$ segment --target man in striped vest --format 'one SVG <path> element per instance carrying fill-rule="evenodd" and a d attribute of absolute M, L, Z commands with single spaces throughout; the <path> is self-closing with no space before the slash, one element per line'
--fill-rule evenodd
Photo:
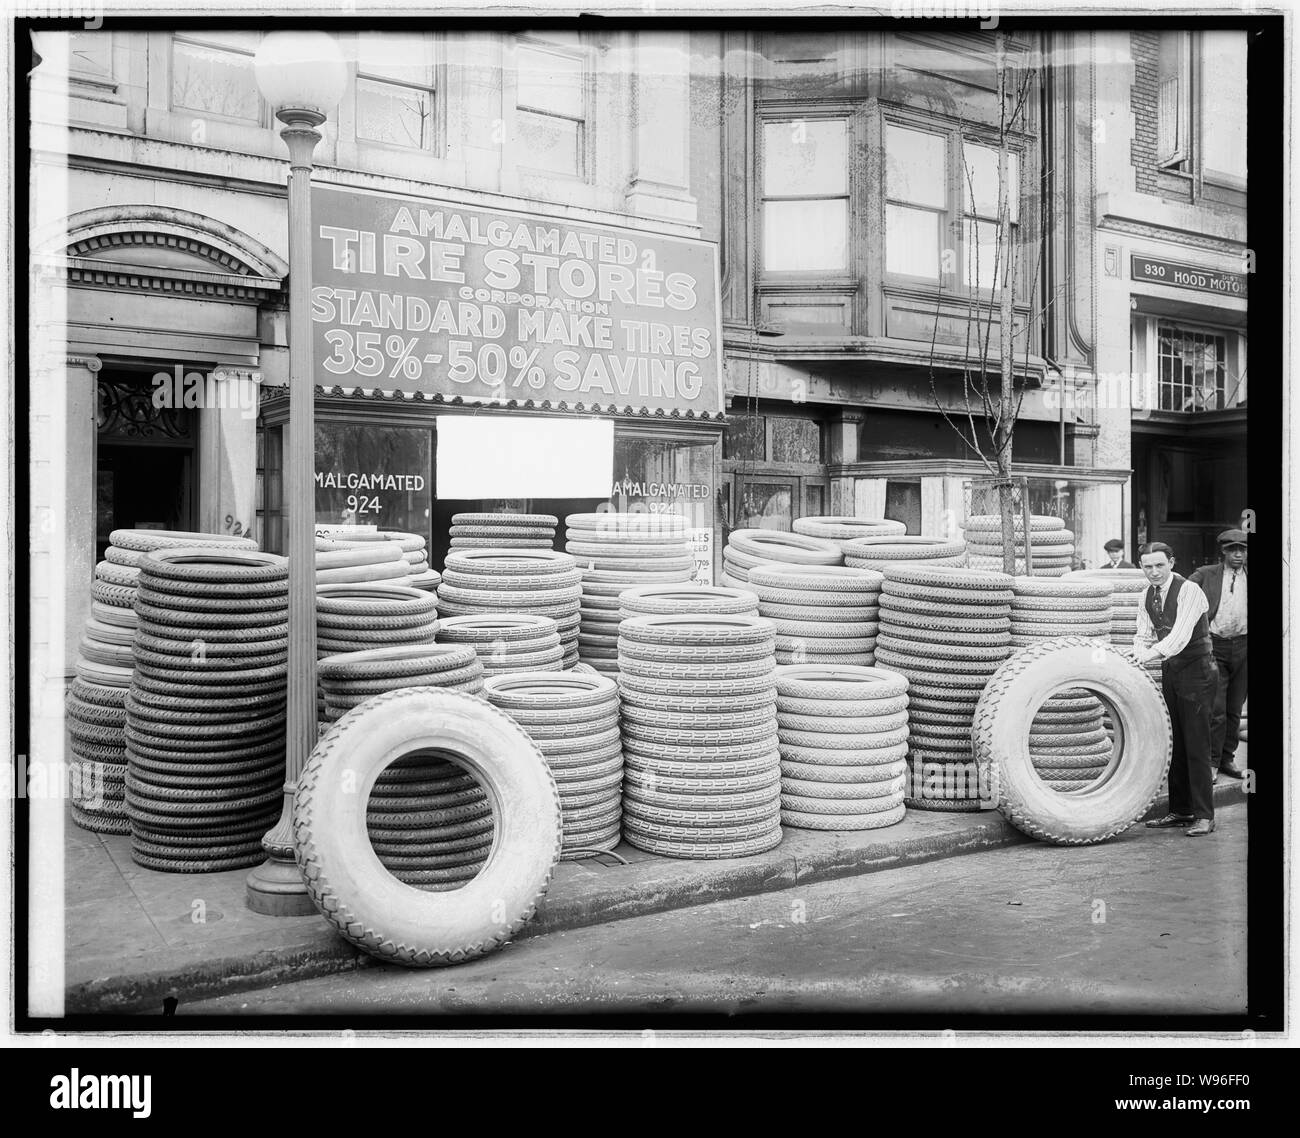
<path fill-rule="evenodd" d="M 1213 775 L 1210 752 L 1211 720 L 1218 680 L 1206 615 L 1209 603 L 1201 589 L 1174 572 L 1174 551 L 1162 542 L 1148 544 L 1139 560 L 1151 586 L 1144 592 L 1133 647 L 1138 664 L 1157 659 L 1161 660 L 1162 686 L 1172 725 L 1172 756 L 1168 776 L 1169 814 L 1147 823 L 1150 828 L 1185 827 L 1187 836 L 1200 836 L 1214 832 Z"/>

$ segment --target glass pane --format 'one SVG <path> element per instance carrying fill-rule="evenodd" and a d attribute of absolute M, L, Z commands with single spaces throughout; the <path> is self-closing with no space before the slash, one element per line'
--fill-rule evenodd
<path fill-rule="evenodd" d="M 649 514 L 668 513 L 684 516 L 688 521 L 688 531 L 696 562 L 693 580 L 701 584 L 712 584 L 715 555 L 713 533 L 716 492 L 714 480 L 714 445 L 643 439 L 633 435 L 616 435 L 614 447 L 614 484 L 609 501 L 596 509 Z"/>
<path fill-rule="evenodd" d="M 885 517 L 905 523 L 909 534 L 921 534 L 921 485 L 919 481 L 913 482 L 888 480 L 886 484 Z"/>
<path fill-rule="evenodd" d="M 252 57 L 175 40 L 172 55 L 172 106 L 259 123 L 260 119 L 259 98 L 253 74 Z"/>
<path fill-rule="evenodd" d="M 843 193 L 847 191 L 847 123 L 843 120 L 800 120 L 765 123 L 763 131 L 764 161 L 764 194 L 788 196 Z"/>
<path fill-rule="evenodd" d="M 392 79 L 419 86 L 433 86 L 431 42 L 423 34 L 362 33 L 358 35 L 357 60 L 359 73 L 371 77 Z"/>
<path fill-rule="evenodd" d="M 1244 179 L 1247 175 L 1246 97 L 1247 93 L 1247 44 L 1245 32 L 1203 30 L 1201 34 L 1203 61 L 1202 107 L 1208 112 L 1203 116 L 1202 136 L 1205 168 Z"/>
<path fill-rule="evenodd" d="M 942 136 L 888 124 L 886 128 L 886 153 L 885 158 L 887 196 L 891 199 L 943 209 L 946 205 L 945 177 L 946 169 L 946 143 Z"/>
<path fill-rule="evenodd" d="M 892 273 L 900 273 L 935 280 L 939 278 L 939 223 L 941 215 L 933 212 L 892 205 L 886 205 L 886 271 Z"/>
<path fill-rule="evenodd" d="M 963 248 L 963 281 L 983 289 L 993 289 L 1005 276 L 1005 267 L 999 263 L 999 254 L 996 223 L 968 220 L 964 221 Z"/>
<path fill-rule="evenodd" d="M 520 110 L 516 118 L 516 134 L 513 147 L 519 166 L 577 176 L 581 173 L 582 148 L 582 124 L 571 120 Z"/>
<path fill-rule="evenodd" d="M 423 148 L 431 144 L 432 98 L 428 91 L 358 78 L 356 88 L 356 133 L 359 138 L 405 147 Z"/>
<path fill-rule="evenodd" d="M 581 59 L 570 55 L 545 51 L 520 45 L 516 54 L 518 77 L 517 105 L 575 119 L 585 118 L 583 91 L 584 64 Z"/>
<path fill-rule="evenodd" d="M 766 457 L 765 434 L 766 428 L 766 416 L 754 415 L 734 412 L 728 415 L 723 437 L 723 458 L 756 461 L 765 461 Z"/>
<path fill-rule="evenodd" d="M 819 463 L 821 459 L 820 428 L 818 423 L 810 419 L 788 417 L 774 417 L 772 423 L 772 461 L 788 463 Z"/>
<path fill-rule="evenodd" d="M 847 268 L 847 200 L 837 200 L 764 202 L 763 268 L 770 271 L 837 270 Z"/>
<path fill-rule="evenodd" d="M 733 528 L 757 528 L 789 531 L 792 523 L 792 490 L 788 484 L 752 482 L 747 480 L 741 485 L 738 495 L 737 517 Z"/>
<path fill-rule="evenodd" d="M 962 188 L 965 211 L 987 218 L 996 218 L 998 207 L 998 149 L 965 142 L 964 149 L 965 171 Z M 1019 219 L 1019 155 L 1008 153 L 1007 176 L 1010 215 L 1013 222 Z"/>
<path fill-rule="evenodd" d="M 315 508 L 317 525 L 371 525 L 430 537 L 432 488 L 432 431 L 427 428 L 409 428 L 336 422 L 316 423 L 316 475 Z"/>
<path fill-rule="evenodd" d="M 824 506 L 825 488 L 821 486 L 810 485 L 805 487 L 805 506 L 804 515 L 813 517 L 824 516 L 825 512 Z"/>

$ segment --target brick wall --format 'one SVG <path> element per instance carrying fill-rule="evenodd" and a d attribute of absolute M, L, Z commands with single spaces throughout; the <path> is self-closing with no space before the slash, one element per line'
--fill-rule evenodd
<path fill-rule="evenodd" d="M 1131 51 L 1134 63 L 1134 82 L 1131 92 L 1131 103 L 1134 115 L 1134 134 L 1131 146 L 1131 160 L 1135 170 L 1136 189 L 1140 192 L 1155 195 L 1159 194 L 1156 160 L 1158 119 L 1158 33 L 1154 31 L 1133 31 L 1131 35 Z"/>

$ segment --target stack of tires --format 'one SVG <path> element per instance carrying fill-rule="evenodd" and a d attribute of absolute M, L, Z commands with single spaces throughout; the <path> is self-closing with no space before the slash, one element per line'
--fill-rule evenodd
<path fill-rule="evenodd" d="M 569 515 L 566 519 L 566 550 L 573 556 L 582 572 L 581 624 L 578 642 L 580 659 L 602 674 L 617 679 L 618 636 L 621 592 L 639 585 L 687 585 L 694 573 L 694 559 L 684 516 L 669 514 L 635 514 L 608 512 Z"/>
<path fill-rule="evenodd" d="M 717 586 L 701 586 L 687 584 L 634 586 L 619 594 L 621 620 L 636 616 L 667 616 L 703 613 L 721 615 L 759 615 L 760 603 L 753 591 Z"/>
<path fill-rule="evenodd" d="M 400 544 L 394 541 L 358 540 L 351 538 L 341 540 L 317 538 L 316 543 L 315 564 L 317 585 L 388 583 L 405 586 L 411 583 L 411 565 L 405 558 Z"/>
<path fill-rule="evenodd" d="M 671 857 L 704 859 L 752 856 L 780 844 L 780 761 L 776 723 L 775 632 L 769 621 L 754 616 L 700 613 L 681 616 L 632 616 L 623 620 L 618 637 L 625 764 L 623 830 L 625 841 L 645 851 Z"/>
<path fill-rule="evenodd" d="M 810 516 L 794 520 L 791 527 L 794 533 L 839 543 L 842 547 L 845 542 L 865 537 L 878 538 L 906 535 L 906 523 L 889 519 L 874 519 L 849 516 Z"/>
<path fill-rule="evenodd" d="M 92 591 L 91 614 L 85 626 L 73 683 L 66 701 L 71 751 L 75 759 L 70 766 L 73 821 L 92 832 L 123 834 L 130 832 L 125 807 L 125 779 L 127 763 L 124 733 L 126 717 L 125 702 L 133 672 L 132 644 L 138 620 L 134 609 L 141 557 L 151 550 L 188 545 L 236 550 L 257 548 L 255 541 L 218 534 L 120 529 L 112 532 L 104 560 L 96 566 Z"/>
<path fill-rule="evenodd" d="M 1012 654 L 1011 629 L 1012 578 L 1004 574 L 951 567 L 897 565 L 886 568 L 880 602 L 880 627 L 875 656 L 877 666 L 903 675 L 909 680 L 909 805 L 930 810 L 971 811 L 985 808 L 987 802 L 971 752 L 974 711 L 984 687 L 999 665 Z"/>
<path fill-rule="evenodd" d="M 453 516 L 450 531 L 450 548 L 454 550 L 481 548 L 526 548 L 553 549 L 558 521 L 556 516 L 501 513 L 460 513 Z"/>
<path fill-rule="evenodd" d="M 1045 515 L 1030 515 L 1029 569 L 1027 567 L 1023 523 L 1021 518 L 1015 518 L 1015 573 L 1044 577 L 1063 577 L 1071 571 L 1075 550 L 1073 532 L 1066 529 L 1063 519 Z M 965 531 L 969 567 L 1002 571 L 1004 552 L 1001 517 L 997 515 L 975 515 L 967 519 Z"/>
<path fill-rule="evenodd" d="M 482 666 L 485 678 L 512 673 L 557 672 L 563 668 L 564 651 L 556 622 L 553 618 L 542 616 L 496 614 L 481 616 L 460 616 L 445 618 L 442 622 L 439 635 L 442 643 L 470 645 L 475 650 Z"/>
<path fill-rule="evenodd" d="M 432 645 L 439 628 L 436 596 L 409 586 L 396 585 L 385 582 L 371 585 L 334 585 L 318 586 L 316 592 L 317 653 L 320 657 L 367 650 L 382 646 Z"/>
<path fill-rule="evenodd" d="M 731 532 L 723 552 L 723 585 L 731 587 L 747 587 L 750 569 L 774 563 L 813 566 L 839 566 L 845 562 L 838 542 L 820 538 L 765 529 L 738 529 Z"/>
<path fill-rule="evenodd" d="M 578 661 L 579 606 L 582 593 L 581 574 L 572 556 L 551 550 L 510 547 L 458 549 L 448 553 L 438 593 L 440 610 L 447 616 L 477 616 L 507 613 L 553 618 L 563 647 L 562 666 L 568 668 Z"/>
<path fill-rule="evenodd" d="M 1137 629 L 1138 613 L 1149 584 L 1142 569 L 1116 569 L 1105 568 L 1076 571 L 1068 575 L 1070 580 L 1087 580 L 1105 582 L 1111 590 L 1110 642 L 1116 647 L 1125 650 L 1131 649 Z M 1145 665 L 1158 681 L 1161 673 L 1160 660 Z"/>
<path fill-rule="evenodd" d="M 912 563 L 938 567 L 959 567 L 965 564 L 965 545 L 963 541 L 915 535 L 886 535 L 857 538 L 843 542 L 843 563 L 849 567 L 883 572 L 887 566 Z"/>
<path fill-rule="evenodd" d="M 132 667 L 100 664 L 83 658 L 76 663 L 76 677 L 70 686 L 65 705 L 69 735 L 69 747 L 75 759 L 70 765 L 71 815 L 77 825 L 88 831 L 110 834 L 128 834 L 130 829 L 125 807 L 125 780 L 127 765 L 124 729 L 126 717 L 125 704 L 132 676 Z M 132 636 L 131 628 L 119 626 L 119 632 Z"/>
<path fill-rule="evenodd" d="M 104 560 L 96 566 L 95 582 L 92 586 L 92 616 L 96 604 L 113 609 L 132 609 L 141 559 L 147 552 L 175 548 L 214 548 L 228 551 L 257 550 L 257 543 L 251 539 L 215 533 L 144 529 L 119 529 L 111 532 Z"/>
<path fill-rule="evenodd" d="M 1082 689 L 1069 689 L 1048 698 L 1034 718 L 1030 729 L 1029 748 L 1031 763 L 1044 782 L 1054 790 L 1065 792 L 1088 786 L 1105 772 L 1112 754 L 1110 726 L 1102 701 Z M 1106 581 L 1017 577 L 1013 583 L 1012 620 L 1012 645 L 1018 650 L 1061 636 L 1079 636 L 1109 641 L 1111 617 L 1111 591 Z"/>
<path fill-rule="evenodd" d="M 492 808 L 485 792 L 468 771 L 432 752 L 413 754 L 387 767 L 376 779 L 367 804 L 367 833 L 379 861 L 400 881 L 426 891 L 445 891 L 458 888 L 477 875 L 490 854 L 493 830 Z M 326 705 L 325 717 L 331 724 L 378 695 L 402 688 L 438 687 L 478 696 L 483 690 L 483 672 L 473 648 L 467 645 L 413 645 L 339 654 L 318 661 L 318 674 Z"/>
<path fill-rule="evenodd" d="M 428 564 L 426 539 L 421 535 L 400 531 L 375 530 L 349 533 L 345 536 L 326 539 L 326 548 L 355 548 L 366 544 L 381 543 L 397 544 L 400 548 L 402 559 L 407 563 L 406 572 L 410 579 L 406 583 L 414 587 L 431 591 L 436 590 L 439 574 Z M 323 544 L 318 541 L 318 553 Z"/>
<path fill-rule="evenodd" d="M 492 677 L 485 682 L 485 697 L 519 724 L 537 744 L 549 765 L 560 795 L 563 833 L 562 860 L 571 860 L 591 851 L 613 849 L 620 841 L 624 761 L 620 734 L 618 688 L 612 679 L 597 675 L 534 672 Z"/>
<path fill-rule="evenodd" d="M 881 828 L 900 822 L 905 815 L 906 761 L 908 742 L 908 682 L 903 676 L 871 667 L 811 665 L 777 667 L 777 713 L 781 760 L 781 820 L 784 827 L 820 830 L 863 830 Z"/>
<path fill-rule="evenodd" d="M 386 647 L 327 656 L 318 661 L 317 672 L 325 703 L 325 720 L 332 724 L 355 707 L 376 695 L 399 688 L 426 686 L 444 687 L 474 695 L 480 694 L 483 686 L 483 671 L 477 655 L 471 645 L 423 645 Z"/>
<path fill-rule="evenodd" d="M 371 584 L 338 584 L 316 586 L 317 659 L 384 646 L 433 645 L 438 628 L 437 596 L 410 586 L 380 582 Z M 318 720 L 323 726 L 327 721 L 323 688 L 318 685 Z"/>
<path fill-rule="evenodd" d="M 879 623 L 879 599 L 884 577 L 878 572 L 839 566 L 771 565 L 751 568 L 747 587 L 758 596 L 760 615 L 772 621 L 776 631 L 776 658 L 778 664 L 824 663 L 869 666 L 873 663 Z"/>
<path fill-rule="evenodd" d="M 287 661 L 288 564 L 284 558 L 264 553 L 181 548 L 150 552 L 141 559 L 136 607 L 139 620 L 134 643 L 135 673 L 126 703 L 126 806 L 131 825 L 133 859 L 145 868 L 180 873 L 212 872 L 250 866 L 264 859 L 261 839 L 280 814 L 284 780 Z"/>

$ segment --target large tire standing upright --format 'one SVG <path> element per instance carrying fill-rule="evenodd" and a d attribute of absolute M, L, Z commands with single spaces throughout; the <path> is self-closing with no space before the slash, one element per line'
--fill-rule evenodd
<path fill-rule="evenodd" d="M 539 748 L 516 723 L 481 699 L 426 687 L 384 693 L 349 712 L 326 733 L 308 758 L 297 784 L 293 822 L 296 857 L 314 905 L 345 939 L 376 957 L 406 966 L 442 966 L 473 959 L 505 944 L 534 913 L 559 859 L 562 839 L 560 801 L 555 782 Z M 491 849 L 478 875 L 455 890 L 431 892 L 403 883 L 384 867 L 372 846 L 367 824 L 371 791 L 385 771 L 407 758 L 433 754 L 448 755 L 484 789 L 493 807 L 494 828 Z"/>
<path fill-rule="evenodd" d="M 1110 645 L 1083 637 L 1060 637 L 1023 649 L 1000 667 L 985 688 L 976 710 L 973 739 L 982 779 L 1006 818 L 1028 835 L 1058 844 L 1092 844 L 1123 832 L 1143 816 L 1157 796 L 1168 768 L 1172 749 L 1170 721 L 1162 694 L 1152 678 Z M 1114 750 L 1105 772 L 1086 788 L 1061 794 L 1044 782 L 1033 766 L 1030 738 L 1033 718 L 1053 694 L 1080 688 L 1104 699 L 1115 727 Z"/>

